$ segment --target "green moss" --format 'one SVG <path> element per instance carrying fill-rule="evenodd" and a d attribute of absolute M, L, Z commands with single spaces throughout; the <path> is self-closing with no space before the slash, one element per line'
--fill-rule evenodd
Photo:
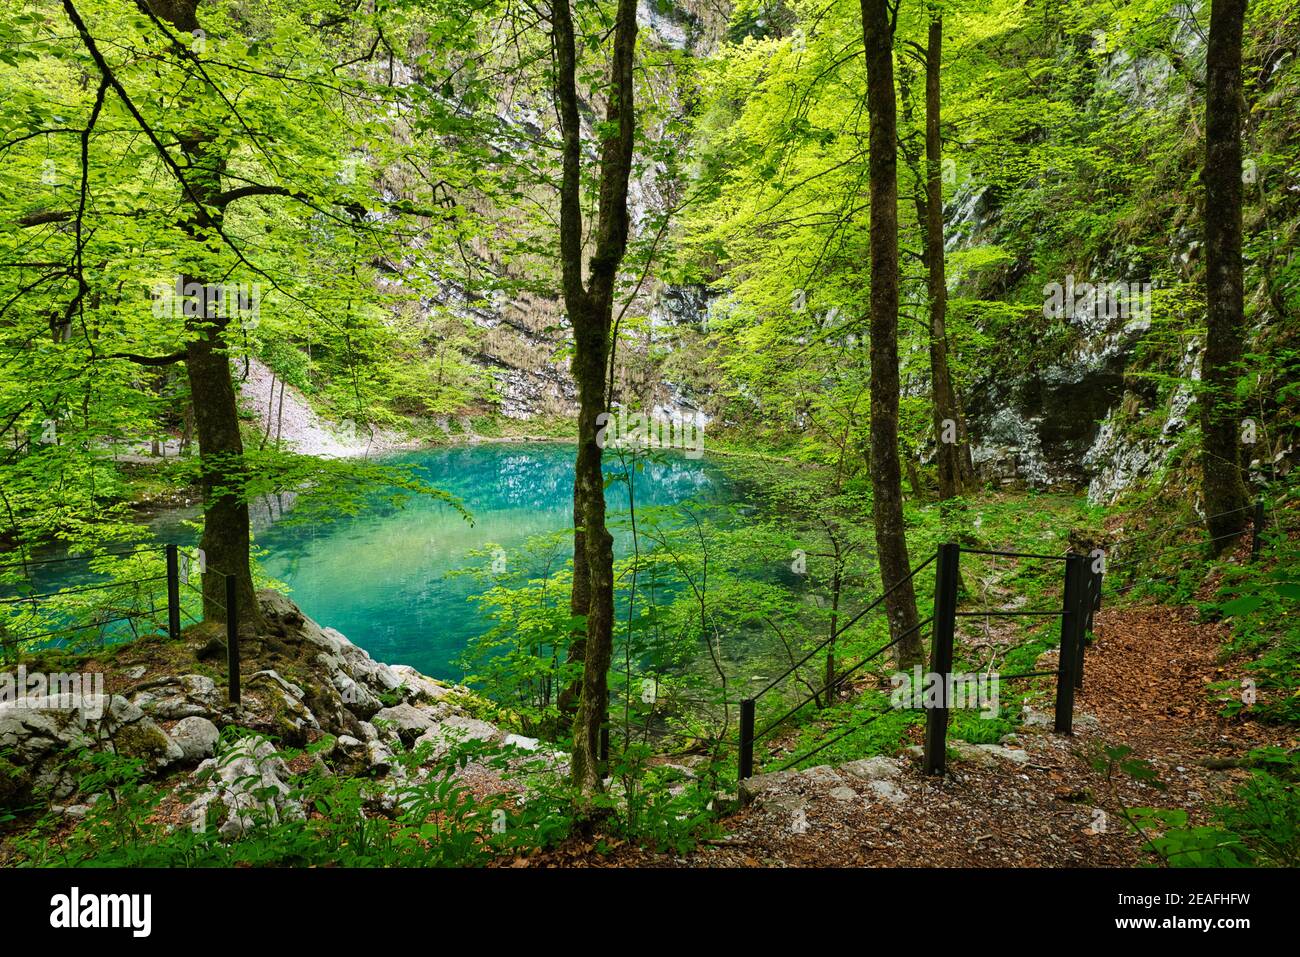
<path fill-rule="evenodd" d="M 166 754 L 169 744 L 168 738 L 158 727 L 150 723 L 140 722 L 122 727 L 112 737 L 114 750 L 120 755 L 145 760 L 160 758 Z"/>

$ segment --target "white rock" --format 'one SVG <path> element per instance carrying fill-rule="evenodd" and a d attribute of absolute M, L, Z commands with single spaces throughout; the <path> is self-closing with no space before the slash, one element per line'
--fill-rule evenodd
<path fill-rule="evenodd" d="M 382 709 L 373 716 L 372 722 L 388 722 L 404 742 L 410 743 L 434 727 L 438 720 L 434 715 L 413 705 L 404 703 L 391 707 Z"/>
<path fill-rule="evenodd" d="M 408 665 L 392 665 L 391 670 L 401 681 L 411 698 L 429 702 L 435 702 L 449 694 L 450 689 L 435 682 Z"/>
<path fill-rule="evenodd" d="M 841 770 L 855 777 L 865 780 L 880 780 L 897 778 L 901 772 L 898 762 L 888 757 L 878 756 L 849 762 L 841 766 Z"/>
<path fill-rule="evenodd" d="M 215 753 L 220 736 L 219 730 L 210 720 L 199 716 L 193 716 L 182 719 L 171 731 L 169 736 L 181 750 L 184 760 L 198 760 L 210 757 Z"/>
<path fill-rule="evenodd" d="M 238 741 L 228 754 L 202 762 L 197 772 L 211 775 L 206 790 L 186 808 L 182 817 L 193 826 L 202 827 L 210 806 L 221 805 L 224 818 L 219 828 L 220 836 L 227 839 L 241 836 L 259 824 L 272 824 L 304 817 L 302 807 L 292 798 L 289 784 L 290 772 L 269 740 L 251 736 Z"/>
<path fill-rule="evenodd" d="M 502 732 L 493 725 L 487 722 L 463 716 L 452 716 L 433 726 L 415 741 L 416 748 L 426 744 L 432 745 L 431 753 L 433 757 L 440 758 L 449 752 L 455 744 L 470 740 L 490 742 L 502 740 Z"/>
<path fill-rule="evenodd" d="M 868 782 L 868 787 L 876 796 L 893 803 L 904 803 L 907 798 L 906 793 L 889 780 L 873 780 Z"/>

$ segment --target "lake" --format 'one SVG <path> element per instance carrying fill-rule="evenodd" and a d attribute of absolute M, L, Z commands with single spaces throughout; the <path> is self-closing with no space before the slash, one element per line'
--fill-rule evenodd
<path fill-rule="evenodd" d="M 463 677 L 455 662 L 468 641 L 491 625 L 469 599 L 480 586 L 473 578 L 452 572 L 501 560 L 512 573 L 526 559 L 521 546 L 535 536 L 571 529 L 574 445 L 559 443 L 486 443 L 386 456 L 382 461 L 412 466 L 423 480 L 458 497 L 472 514 L 472 524 L 446 504 L 425 496 L 410 497 L 400 509 L 386 501 L 392 489 L 376 489 L 370 509 L 323 524 L 278 520 L 278 502 L 264 503 L 255 510 L 256 547 L 263 551 L 262 571 L 289 585 L 291 595 L 305 613 L 323 625 L 336 628 L 379 660 L 408 664 L 431 676 L 452 680 Z M 687 500 L 719 504 L 736 500 L 737 488 L 721 469 L 704 459 L 691 460 L 674 451 L 660 461 L 646 461 L 634 480 L 637 508 L 675 504 Z M 196 514 L 194 510 L 163 513 L 152 524 L 160 540 L 193 542 L 193 532 L 182 525 Z M 606 490 L 611 525 L 627 510 L 627 489 L 617 482 Z M 559 568 L 571 557 L 571 543 L 558 548 Z M 630 546 L 627 535 L 616 536 L 616 551 L 623 555 Z M 473 552 L 494 547 L 502 551 L 475 558 Z M 617 465 L 607 462 L 607 474 Z"/>

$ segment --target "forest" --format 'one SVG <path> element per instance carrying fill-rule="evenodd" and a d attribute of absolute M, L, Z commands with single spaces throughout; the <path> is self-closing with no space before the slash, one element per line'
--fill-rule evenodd
<path fill-rule="evenodd" d="M 1300 865 L 1300 483 L 1300 6 L 1280 0 L 15 0 L 0 9 L 0 871 L 173 868 L 823 868 L 1278 869 Z M 64 880 L 51 927 L 103 927 L 95 901 Z M 1106 921 L 1154 912 L 1106 891 Z M 1232 897 L 1189 919 L 1246 920 Z"/>

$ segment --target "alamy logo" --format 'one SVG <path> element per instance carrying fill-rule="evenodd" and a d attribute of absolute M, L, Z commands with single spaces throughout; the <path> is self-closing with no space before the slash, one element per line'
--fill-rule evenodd
<path fill-rule="evenodd" d="M 129 928 L 137 939 L 147 937 L 151 934 L 151 894 L 82 894 L 75 885 L 68 894 L 58 894 L 51 898 L 50 926 L 57 929 L 98 928 Z"/>
<path fill-rule="evenodd" d="M 922 673 L 921 665 L 916 665 L 911 672 L 897 672 L 891 676 L 890 682 L 893 689 L 890 699 L 891 707 L 898 709 L 908 708 L 917 709 L 943 708 L 979 710 L 981 718 L 990 719 L 999 715 L 999 677 L 997 673 L 951 673 L 946 684 L 942 674 L 931 672 Z"/>
<path fill-rule="evenodd" d="M 601 413 L 597 418 L 596 444 L 601 448 L 640 450 L 652 448 L 677 448 L 683 450 L 687 458 L 697 459 L 703 456 L 704 426 L 700 414 L 680 414 L 666 415 L 657 409 L 649 414 L 638 412 L 630 413 L 621 407 L 617 413 Z"/>
<path fill-rule="evenodd" d="M 246 325 L 250 328 L 256 327 L 260 314 L 261 288 L 259 284 L 204 284 L 196 282 L 185 282 L 183 277 L 178 277 L 174 285 L 159 284 L 154 288 L 153 315 L 157 318 L 213 318 L 229 319 L 242 314 L 247 316 Z"/>
<path fill-rule="evenodd" d="M 1109 319 L 1120 318 L 1147 319 L 1151 315 L 1152 287 L 1151 282 L 1086 282 L 1076 283 L 1074 275 L 1067 275 L 1065 283 L 1049 283 L 1043 287 L 1044 298 L 1043 315 L 1049 319 Z"/>
<path fill-rule="evenodd" d="M 19 665 L 15 672 L 0 673 L 0 705 L 30 706 L 45 709 L 79 709 L 84 716 L 93 720 L 102 716 L 104 700 L 104 673 L 60 673 L 28 672 L 24 665 Z"/>

